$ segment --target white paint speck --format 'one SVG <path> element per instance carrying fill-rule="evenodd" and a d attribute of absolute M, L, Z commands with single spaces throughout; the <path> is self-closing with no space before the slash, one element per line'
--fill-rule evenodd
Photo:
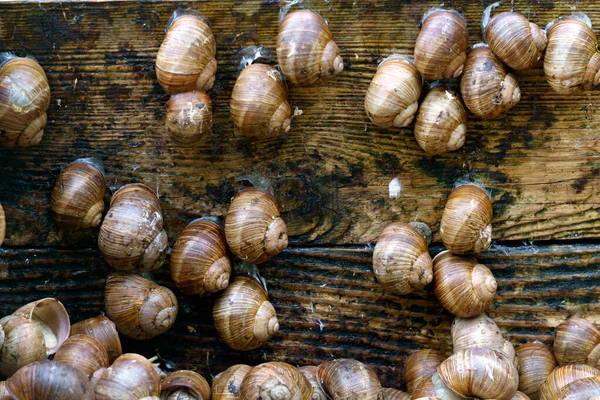
<path fill-rule="evenodd" d="M 398 177 L 395 177 L 390 181 L 389 186 L 389 198 L 394 199 L 398 198 L 401 193 L 402 189 L 402 185 Z"/>

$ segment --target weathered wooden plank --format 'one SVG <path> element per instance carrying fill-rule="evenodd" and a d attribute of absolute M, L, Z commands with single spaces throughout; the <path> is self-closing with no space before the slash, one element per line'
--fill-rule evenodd
<path fill-rule="evenodd" d="M 354 357 L 374 366 L 385 385 L 398 385 L 403 381 L 402 368 L 405 357 L 414 349 L 432 346 L 450 352 L 449 333 L 452 316 L 442 309 L 431 291 L 399 297 L 383 293 L 371 271 L 371 250 L 367 247 L 354 248 L 290 248 L 267 264 L 260 266 L 260 272 L 267 280 L 271 300 L 277 310 L 282 331 L 260 350 L 244 353 L 231 351 L 217 337 L 211 314 L 213 298 L 184 297 L 176 290 L 180 305 L 180 313 L 172 330 L 162 336 L 146 342 L 125 341 L 124 349 L 150 355 L 156 352 L 179 367 L 194 368 L 206 375 L 215 374 L 235 362 L 258 363 L 264 360 L 283 360 L 296 364 L 314 364 L 333 357 Z M 479 260 L 491 268 L 499 283 L 498 294 L 489 313 L 514 344 L 536 340 L 551 344 L 553 328 L 570 316 L 578 314 L 600 324 L 600 246 L 588 244 L 497 247 L 481 256 Z M 54 296 L 64 302 L 74 321 L 96 315 L 103 310 L 103 286 L 109 272 L 95 250 L 23 249 L 0 249 L 0 315 L 8 314 L 24 303 L 45 296 Z M 161 283 L 173 287 L 165 267 L 154 276 Z"/>
<path fill-rule="evenodd" d="M 600 208 L 598 175 L 600 171 L 598 92 L 568 97 L 556 95 L 545 82 L 541 68 L 519 74 L 523 93 L 522 101 L 506 116 L 491 122 L 470 119 L 467 143 L 461 152 L 430 158 L 419 149 L 409 129 L 386 131 L 370 125 L 363 109 L 363 96 L 379 59 L 393 52 L 411 53 L 422 13 L 440 2 L 366 1 L 304 2 L 324 14 L 345 57 L 345 73 L 318 88 L 290 88 L 290 102 L 303 114 L 295 117 L 288 137 L 256 143 L 234 136 L 228 112 L 229 97 L 236 77 L 237 53 L 247 45 L 263 44 L 273 63 L 279 5 L 272 1 L 226 1 L 190 4 L 211 19 L 218 44 L 219 71 L 212 95 L 216 112 L 214 133 L 197 147 L 185 148 L 170 143 L 163 128 L 166 96 L 154 78 L 154 56 L 164 36 L 164 27 L 176 4 L 170 3 L 113 2 L 103 3 L 0 4 L 0 49 L 33 54 L 47 71 L 53 94 L 47 132 L 40 147 L 0 151 L 0 201 L 7 211 L 7 245 L 23 246 L 92 245 L 95 239 L 93 231 L 68 236 L 57 230 L 49 215 L 49 197 L 54 182 L 62 168 L 77 157 L 94 156 L 104 159 L 111 188 L 139 180 L 156 189 L 162 198 L 170 240 L 195 216 L 207 214 L 223 215 L 241 174 L 258 173 L 276 180 L 280 197 L 289 199 L 287 219 L 293 222 L 296 243 L 328 244 L 367 243 L 375 239 L 385 224 L 395 219 L 426 221 L 436 231 L 446 196 L 457 178 L 477 179 L 493 190 L 496 240 L 594 238 L 600 233 Z M 586 10 L 594 23 L 600 23 L 600 12 L 593 1 L 538 1 L 516 6 L 542 26 L 559 15 Z M 468 19 L 472 45 L 479 40 L 478 22 L 486 1 L 453 2 Z M 396 200 L 389 197 L 388 184 L 395 176 L 402 182 L 402 193 Z"/>

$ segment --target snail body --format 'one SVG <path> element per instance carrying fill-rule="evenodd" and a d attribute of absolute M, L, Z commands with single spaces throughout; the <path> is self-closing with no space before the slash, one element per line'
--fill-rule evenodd
<path fill-rule="evenodd" d="M 367 116 L 376 125 L 383 128 L 398 127 L 406 127 L 411 123 L 418 108 L 418 103 L 422 90 L 422 78 L 413 62 L 407 58 L 397 55 L 392 55 L 380 63 L 367 91 L 364 104 Z"/>
<path fill-rule="evenodd" d="M 452 325 L 451 332 L 453 343 L 453 352 L 458 352 L 462 350 L 476 347 L 485 348 L 496 350 L 505 355 L 507 359 L 516 362 L 516 354 L 513 345 L 503 337 L 498 327 L 494 321 L 484 313 L 471 318 L 455 318 Z"/>
<path fill-rule="evenodd" d="M 423 18 L 421 28 L 415 44 L 414 58 L 416 67 L 427 81 L 458 78 L 463 72 L 468 44 L 468 36 L 465 19 L 455 10 L 433 9 L 426 13 Z"/>
<path fill-rule="evenodd" d="M 321 387 L 318 381 L 317 376 L 317 366 L 304 366 L 297 369 L 304 375 L 311 385 L 313 389 L 313 394 L 310 400 L 328 400 L 327 396 Z M 389 400 L 394 400 L 390 396 Z"/>
<path fill-rule="evenodd" d="M 332 35 L 326 22 L 321 16 L 309 10 L 297 10 L 287 14 L 280 24 L 277 40 L 277 57 L 280 68 L 287 79 L 296 85 L 307 86 L 318 84 L 323 82 L 342 72 L 344 67 L 337 44 L 333 40 Z"/>
<path fill-rule="evenodd" d="M 546 346 L 540 343 L 526 343 L 516 348 L 519 370 L 519 390 L 529 396 L 531 400 L 538 400 L 540 394 L 540 388 L 557 365 L 553 352 Z"/>
<path fill-rule="evenodd" d="M 118 331 L 129 338 L 139 340 L 146 340 L 166 332 L 174 324 L 178 311 L 178 302 L 172 291 L 149 280 L 137 275 L 121 273 L 115 273 L 108 277 L 105 290 L 105 307 L 108 318 L 114 322 Z"/>
<path fill-rule="evenodd" d="M 98 370 L 109 366 L 109 359 L 106 351 L 100 342 L 90 336 L 77 334 L 69 337 L 65 341 L 57 351 L 54 356 L 53 360 L 58 361 L 78 369 L 89 378 Z"/>
<path fill-rule="evenodd" d="M 540 400 L 554 400 L 559 398 L 559 394 L 562 389 L 571 383 L 582 379 L 599 376 L 600 374 L 600 370 L 587 365 L 579 364 L 572 364 L 560 367 L 559 367 L 552 371 L 540 388 L 539 395 Z"/>
<path fill-rule="evenodd" d="M 496 293 L 497 283 L 491 271 L 485 266 L 478 263 L 475 259 L 458 256 L 444 250 L 433 259 L 434 267 L 434 292 L 441 305 L 457 317 L 468 318 L 481 314 L 490 306 Z"/>
<path fill-rule="evenodd" d="M 597 49 L 597 39 L 591 27 L 591 23 L 586 15 L 563 17 L 556 20 L 546 29 L 548 42 L 544 59 L 544 71 L 546 79 L 554 91 L 561 94 L 572 94 L 590 90 L 600 83 L 600 54 Z"/>
<path fill-rule="evenodd" d="M 120 188 L 112 197 L 109 210 L 101 226 L 98 238 L 99 249 L 107 263 L 113 268 L 123 271 L 145 271 L 159 268 L 164 262 L 168 245 L 168 237 L 163 228 L 163 217 L 160 202 L 155 194 L 146 186 L 142 184 L 129 184 Z"/>
<path fill-rule="evenodd" d="M 275 68 L 265 64 L 255 63 L 243 69 L 237 79 L 232 92 L 230 106 L 231 116 L 236 132 L 243 136 L 258 139 L 268 139 L 277 137 L 289 131 L 291 126 L 291 108 L 288 102 L 288 90 L 284 79 L 280 72 Z"/>
<path fill-rule="evenodd" d="M 272 194 L 265 190 L 257 187 L 246 187 L 235 196 L 227 212 L 225 222 L 225 234 L 230 250 L 244 262 L 256 264 L 263 263 L 278 254 L 286 248 L 288 243 L 287 228 L 280 214 L 276 201 Z"/>
<path fill-rule="evenodd" d="M 468 53 L 463 75 L 461 79 L 460 88 L 463 100 L 466 106 L 475 116 L 485 119 L 493 119 L 509 111 L 520 101 L 521 93 L 518 83 L 514 75 L 510 73 L 500 60 L 486 44 L 474 45 L 472 50 Z"/>
<path fill-rule="evenodd" d="M 211 390 L 207 381 L 200 375 L 194 371 L 186 370 L 178 370 L 166 376 L 161 382 L 161 389 L 160 400 L 211 400 Z"/>
<path fill-rule="evenodd" d="M 444 84 L 433 87 L 426 95 L 419 108 L 415 122 L 414 133 L 418 144 L 427 154 L 443 154 L 450 151 L 454 151 L 462 147 L 465 141 L 467 126 L 467 114 L 462 102 L 460 94 Z"/>
<path fill-rule="evenodd" d="M 398 294 L 407 294 L 422 289 L 432 281 L 432 261 L 428 251 L 427 241 L 417 229 L 408 224 L 397 222 L 386 226 L 380 236 L 375 247 L 373 255 L 373 269 L 377 279 L 385 289 Z"/>
<path fill-rule="evenodd" d="M 381 400 L 383 396 L 381 384 L 373 371 L 361 362 L 351 359 L 339 359 L 331 361 L 318 365 L 316 375 L 319 383 L 324 392 L 333 400 L 341 400 L 354 398 L 364 400 Z"/>
<path fill-rule="evenodd" d="M 90 318 L 76 323 L 71 326 L 70 335 L 76 335 L 80 334 L 89 336 L 97 340 L 103 347 L 106 351 L 109 359 L 109 365 L 122 354 L 122 349 L 120 339 L 114 323 L 108 317 L 101 315 L 96 317 Z"/>
<path fill-rule="evenodd" d="M 220 373 L 213 378 L 211 391 L 212 393 L 212 400 L 237 400 L 240 395 L 241 385 L 245 377 L 252 368 L 250 366 L 242 364 L 237 364 Z"/>
<path fill-rule="evenodd" d="M 141 400 L 147 397 L 154 399 L 152 396 L 159 396 L 160 392 L 160 379 L 153 365 L 144 357 L 137 354 L 129 353 L 119 356 L 110 367 L 102 371 L 97 380 L 94 390 L 96 400 L 112 400 L 116 399 L 123 400 Z"/>
<path fill-rule="evenodd" d="M 528 21 L 528 19 L 518 12 L 503 12 L 493 16 L 485 28 L 485 35 L 486 41 L 492 50 L 500 60 L 511 68 L 518 71 L 532 69 L 541 58 L 547 45 L 547 39 L 545 31 L 535 24 Z"/>
<path fill-rule="evenodd" d="M 421 385 L 421 383 L 431 378 L 437 371 L 437 367 L 444 361 L 445 357 L 438 351 L 434 349 L 424 349 L 412 353 L 406 360 L 404 370 L 405 381 L 409 392 L 412 393 Z"/>
<path fill-rule="evenodd" d="M 52 193 L 51 202 L 52 213 L 55 220 L 62 229 L 73 230 L 97 227 L 100 224 L 104 207 L 104 198 L 106 190 L 106 182 L 102 163 L 95 159 L 78 159 L 65 168 L 57 180 Z"/>
<path fill-rule="evenodd" d="M 50 101 L 50 90 L 47 78 L 43 69 L 35 60 L 25 57 L 18 57 L 8 53 L 1 53 L 0 58 L 0 129 L 3 133 L 0 138 L 0 147 L 28 146 L 36 145 L 41 142 L 47 120 L 47 111 Z"/>
<path fill-rule="evenodd" d="M 600 369 L 600 330 L 586 320 L 581 318 L 571 318 L 556 328 L 554 344 L 554 352 L 558 364 L 562 366 L 570 364 L 586 364 Z"/>
<path fill-rule="evenodd" d="M 216 51 L 216 41 L 208 24 L 198 15 L 191 13 L 183 13 L 176 11 L 169 23 L 166 36 L 158 51 L 156 61 L 156 72 L 158 81 L 166 92 L 170 94 L 185 93 L 193 90 L 202 91 L 210 90 L 214 84 L 217 65 L 215 57 Z"/>
<path fill-rule="evenodd" d="M 288 364 L 280 362 L 268 362 L 259 365 L 251 369 L 245 377 L 242 383 L 239 400 L 254 400 L 258 399 L 267 400 L 311 400 L 313 393 L 312 387 L 303 374 L 296 368 Z"/>
<path fill-rule="evenodd" d="M 443 243 L 448 250 L 456 254 L 479 253 L 488 249 L 491 243 L 492 233 L 492 227 L 491 223 L 493 218 L 492 203 L 489 195 L 482 189 L 476 185 L 468 184 L 455 188 L 451 193 L 445 205 L 440 224 L 440 235 Z"/>
<path fill-rule="evenodd" d="M 167 131 L 171 139 L 181 144 L 188 145 L 196 143 L 211 132 L 212 126 L 212 103 L 209 95 L 204 92 L 193 91 L 172 95 L 167 103 L 166 120 L 166 125 Z"/>
<path fill-rule="evenodd" d="M 226 288 L 229 283 L 231 271 L 231 264 L 227 254 L 227 248 L 225 236 L 223 230 L 219 224 L 208 219 L 197 219 L 189 224 L 181 233 L 174 244 L 170 260 L 171 277 L 179 289 L 185 294 L 204 296 L 217 292 Z"/>
<path fill-rule="evenodd" d="M 221 339 L 230 347 L 235 350 L 246 351 L 256 349 L 271 338 L 279 329 L 279 324 L 274 306 L 268 301 L 267 293 L 261 284 L 253 278 L 245 276 L 239 276 L 234 278 L 230 284 L 221 294 L 214 304 L 213 315 L 216 329 Z"/>

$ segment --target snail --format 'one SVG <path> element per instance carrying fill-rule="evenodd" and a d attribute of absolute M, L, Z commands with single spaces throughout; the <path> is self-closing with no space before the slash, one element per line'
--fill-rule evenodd
<path fill-rule="evenodd" d="M 479 347 L 496 350 L 503 354 L 510 361 L 516 362 L 516 357 L 515 350 L 512 344 L 507 340 L 503 336 L 495 322 L 485 314 L 483 313 L 471 318 L 455 318 L 452 325 L 451 331 L 453 343 L 453 352 L 458 352 L 464 349 Z"/>
<path fill-rule="evenodd" d="M 445 385 L 460 396 L 470 396 L 485 399 L 511 400 L 517 391 L 519 379 L 517 370 L 513 362 L 497 351 L 485 348 L 472 348 L 458 351 L 444 361 L 438 368 L 439 376 Z"/>
<path fill-rule="evenodd" d="M 242 260 L 248 263 L 256 264 L 263 263 L 278 254 L 286 248 L 288 243 L 287 228 L 280 215 L 277 203 L 272 194 L 262 188 L 254 187 L 246 187 L 235 196 L 227 212 L 225 222 L 225 234 L 228 245 L 232 252 Z"/>
<path fill-rule="evenodd" d="M 22 367 L 33 362 L 46 360 L 47 356 L 43 333 L 39 326 L 30 320 L 22 316 L 14 315 L 10 315 L 0 319 L 0 332 L 4 332 L 0 336 L 3 340 L 3 345 L 0 350 L 0 373 L 5 377 L 9 377 Z"/>
<path fill-rule="evenodd" d="M 166 233 L 163 229 L 163 217 L 160 202 L 155 194 L 146 186 L 142 184 L 129 184 L 120 188 L 112 197 L 109 210 L 101 226 L 98 239 L 99 248 L 107 263 L 115 269 L 125 271 L 144 271 L 151 270 L 161 267 L 164 262 L 168 245 L 168 238 Z"/>
<path fill-rule="evenodd" d="M 178 311 L 178 305 L 176 297 L 171 290 L 140 276 L 122 273 L 113 273 L 108 278 L 105 290 L 105 307 L 108 318 L 114 322 L 118 331 L 129 338 L 139 340 L 146 340 L 166 332 L 174 324 Z"/>
<path fill-rule="evenodd" d="M 217 64 L 215 57 L 216 51 L 216 41 L 209 26 L 201 17 L 191 10 L 182 11 L 178 10 L 172 16 L 167 26 L 167 33 L 158 51 L 156 61 L 156 73 L 159 83 L 168 94 L 186 93 L 195 90 L 204 92 L 211 89 L 214 83 Z"/>
<path fill-rule="evenodd" d="M 455 188 L 451 193 L 445 205 L 440 224 L 440 235 L 443 243 L 448 250 L 456 254 L 479 253 L 488 249 L 491 243 L 492 233 L 492 221 L 493 215 L 491 198 L 482 188 L 472 184 L 467 184 Z"/>
<path fill-rule="evenodd" d="M 597 49 L 597 39 L 592 29 L 590 19 L 584 14 L 579 13 L 571 16 L 558 18 L 546 27 L 546 31 L 548 42 L 544 59 L 544 71 L 546 79 L 554 91 L 561 94 L 567 94 L 578 93 L 584 90 L 589 91 L 600 83 L 600 54 Z"/>
<path fill-rule="evenodd" d="M 351 359 L 339 359 L 331 361 L 318 365 L 316 375 L 319 383 L 324 392 L 333 400 L 342 400 L 354 398 L 364 400 L 381 400 L 383 396 L 381 384 L 373 371 L 361 362 Z"/>
<path fill-rule="evenodd" d="M 521 392 L 517 391 L 511 400 L 531 400 L 530 397 L 525 394 Z"/>
<path fill-rule="evenodd" d="M 210 96 L 204 92 L 193 91 L 172 95 L 166 105 L 166 126 L 168 135 L 177 143 L 187 145 L 196 143 L 211 132 L 212 126 L 212 106 Z"/>
<path fill-rule="evenodd" d="M 421 290 L 430 283 L 433 277 L 432 270 L 432 261 L 428 251 L 427 241 L 416 228 L 408 224 L 398 222 L 387 225 L 379 237 L 373 253 L 373 268 L 376 278 L 386 290 L 399 294 L 408 294 L 416 290 Z"/>
<path fill-rule="evenodd" d="M 68 337 L 54 355 L 53 361 L 58 361 L 78 369 L 89 378 L 98 370 L 109 366 L 109 362 L 108 355 L 102 344 L 92 337 L 85 335 L 78 334 Z"/>
<path fill-rule="evenodd" d="M 547 378 L 557 366 L 553 351 L 543 344 L 534 342 L 523 344 L 516 348 L 516 352 L 518 361 L 519 379 L 519 390 L 528 396 L 532 400 L 538 400 L 541 385 L 545 382 Z"/>
<path fill-rule="evenodd" d="M 464 396 L 459 396 L 446 386 L 436 371 L 434 374 L 427 377 L 427 379 L 422 380 L 412 393 L 410 398 L 416 400 L 463 400 Z"/>
<path fill-rule="evenodd" d="M 51 200 L 52 215 L 61 229 L 73 230 L 97 227 L 101 221 L 104 208 L 104 198 L 106 191 L 106 182 L 102 162 L 91 157 L 74 161 L 61 173 L 53 189 Z"/>
<path fill-rule="evenodd" d="M 467 318 L 475 316 L 485 311 L 491 304 L 496 293 L 497 283 L 491 271 L 485 266 L 478 263 L 475 259 L 458 256 L 444 250 L 433 259 L 434 283 L 434 292 L 443 307 L 458 317 Z"/>
<path fill-rule="evenodd" d="M 102 315 L 96 317 L 90 318 L 71 325 L 70 335 L 76 335 L 80 334 L 89 336 L 97 340 L 103 346 L 107 353 L 109 360 L 109 365 L 122 354 L 122 349 L 120 339 L 114 323 L 108 318 Z"/>
<path fill-rule="evenodd" d="M 140 400 L 153 396 L 158 396 L 160 392 L 160 380 L 159 376 L 151 362 L 144 357 L 137 354 L 129 353 L 124 354 L 117 358 L 109 368 L 102 370 L 98 377 L 94 388 L 95 396 L 95 400 L 111 400 L 115 399 Z"/>
<path fill-rule="evenodd" d="M 94 392 L 91 384 L 87 376 L 78 369 L 63 363 L 56 361 L 39 361 L 25 366 L 19 370 L 7 380 L 6 385 L 7 390 L 14 400 L 47 400 L 51 399 L 70 400 L 94 400 Z"/>
<path fill-rule="evenodd" d="M 536 24 L 531 22 L 521 14 L 516 12 L 511 11 L 497 14 L 492 17 L 483 28 L 485 39 L 491 49 L 500 60 L 511 68 L 518 71 L 527 70 L 533 68 L 543 55 L 547 42 L 546 32 Z"/>
<path fill-rule="evenodd" d="M 520 101 L 521 95 L 520 89 L 515 76 L 509 72 L 499 59 L 486 44 L 476 44 L 468 54 L 463 75 L 460 84 L 460 88 L 463 100 L 466 106 L 475 116 L 485 119 L 493 119 L 509 111 Z"/>
<path fill-rule="evenodd" d="M 40 144 L 42 138 L 47 119 L 47 111 L 50 101 L 50 90 L 47 78 L 43 69 L 34 59 L 26 57 L 18 57 L 10 53 L 0 53 L 0 133 L 0 147 L 28 146 Z"/>
<path fill-rule="evenodd" d="M 404 376 L 408 391 L 412 393 L 425 381 L 431 378 L 432 375 L 436 373 L 438 366 L 443 362 L 445 358 L 439 351 L 432 349 L 425 349 L 414 352 L 406 359 L 404 369 Z"/>
<path fill-rule="evenodd" d="M 406 393 L 396 389 L 392 388 L 384 388 L 383 391 L 383 399 L 386 400 L 410 400 L 411 396 Z"/>
<path fill-rule="evenodd" d="M 438 85 L 431 88 L 421 103 L 415 120 L 414 133 L 418 144 L 426 153 L 435 155 L 457 150 L 464 145 L 467 128 L 467 114 L 463 104 L 459 93 L 446 85 Z"/>
<path fill-rule="evenodd" d="M 12 396 L 9 393 L 7 388 L 6 387 L 6 381 L 0 381 L 0 400 L 13 400 Z"/>
<path fill-rule="evenodd" d="M 427 81 L 434 81 L 444 79 L 458 78 L 463 72 L 468 44 L 468 35 L 466 27 L 466 20 L 457 11 L 438 8 L 428 11 L 424 16 L 421 23 L 421 29 L 415 43 L 414 56 L 414 62 L 418 70 Z"/>
<path fill-rule="evenodd" d="M 51 355 L 55 353 L 69 336 L 70 323 L 69 316 L 62 303 L 54 298 L 44 298 L 29 303 L 15 311 L 13 315 L 21 316 L 33 322 L 40 330 L 43 334 L 47 355 Z"/>
<path fill-rule="evenodd" d="M 242 382 L 239 399 L 242 400 L 254 400 L 258 399 L 267 400 L 291 399 L 304 400 L 311 400 L 313 393 L 312 386 L 302 373 L 296 368 L 286 363 L 280 362 L 268 362 L 256 366 L 249 371 Z"/>
<path fill-rule="evenodd" d="M 573 382 L 583 379 L 598 376 L 600 375 L 600 370 L 586 365 L 578 364 L 573 364 L 557 368 L 553 371 L 550 374 L 540 388 L 539 395 L 540 400 L 555 400 L 559 398 L 558 395 L 562 388 Z"/>
<path fill-rule="evenodd" d="M 193 221 L 182 231 L 173 247 L 170 262 L 171 277 L 177 286 L 184 294 L 204 296 L 217 292 L 226 288 L 229 283 L 231 271 L 231 265 L 227 253 L 227 247 L 223 228 L 217 223 L 205 218 L 201 218 Z"/>
<path fill-rule="evenodd" d="M 232 92 L 230 104 L 231 116 L 236 133 L 246 137 L 258 139 L 268 139 L 277 137 L 284 133 L 289 132 L 291 125 L 291 108 L 288 102 L 288 90 L 284 79 L 280 72 L 275 68 L 265 64 L 255 63 L 243 69 L 237 79 Z"/>
<path fill-rule="evenodd" d="M 418 103 L 422 90 L 422 78 L 411 59 L 398 55 L 392 55 L 380 63 L 367 91 L 364 104 L 367 116 L 376 125 L 383 128 L 394 127 L 398 128 L 407 126 L 411 123 L 418 108 Z"/>
<path fill-rule="evenodd" d="M 211 392 L 212 390 L 212 400 L 236 400 L 239 398 L 240 394 L 241 385 L 244 378 L 252 368 L 250 366 L 242 364 L 238 364 L 230 367 L 226 370 L 220 373 L 213 378 Z"/>
<path fill-rule="evenodd" d="M 570 383 L 561 389 L 558 395 L 558 399 L 563 400 L 592 400 L 595 398 L 600 398 L 600 376 L 596 376 L 578 380 Z"/>
<path fill-rule="evenodd" d="M 556 329 L 554 344 L 554 353 L 558 364 L 562 366 L 570 364 L 586 364 L 600 369 L 600 330 L 586 320 L 581 318 L 572 318 L 560 324 Z"/>
<path fill-rule="evenodd" d="M 4 210 L 1 204 L 0 205 L 0 247 L 3 243 L 5 238 L 6 228 L 6 222 Z"/>
<path fill-rule="evenodd" d="M 211 390 L 207 381 L 200 375 L 194 371 L 186 370 L 178 370 L 166 376 L 161 382 L 161 389 L 160 400 L 211 400 Z"/>
<path fill-rule="evenodd" d="M 318 381 L 317 376 L 317 366 L 304 366 L 297 369 L 304 375 L 311 385 L 313 389 L 313 394 L 310 400 L 328 400 L 327 396 L 321 387 Z M 394 400 L 390 396 L 389 400 Z"/>
<path fill-rule="evenodd" d="M 215 326 L 220 337 L 228 346 L 235 350 L 246 351 L 256 349 L 271 338 L 279 329 L 279 324 L 274 306 L 268 301 L 267 292 L 256 279 L 246 276 L 237 276 L 221 294 L 214 304 L 213 315 Z"/>

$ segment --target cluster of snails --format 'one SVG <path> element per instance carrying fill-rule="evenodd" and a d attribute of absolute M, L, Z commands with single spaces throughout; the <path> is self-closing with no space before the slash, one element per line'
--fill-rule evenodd
<path fill-rule="evenodd" d="M 298 10 L 288 14 L 281 23 L 277 40 L 277 58 L 280 70 L 267 64 L 253 63 L 243 69 L 237 79 L 231 96 L 230 111 L 236 133 L 249 138 L 262 139 L 274 138 L 288 132 L 291 126 L 291 107 L 287 100 L 288 94 L 286 79 L 296 85 L 305 86 L 319 84 L 340 73 L 343 69 L 343 61 L 325 20 L 317 13 L 307 10 Z M 212 110 L 210 96 L 205 92 L 213 87 L 217 68 L 215 38 L 206 20 L 193 10 L 177 10 L 167 25 L 167 34 L 158 51 L 156 61 L 156 72 L 159 83 L 171 97 L 167 104 L 166 123 L 167 131 L 172 139 L 183 144 L 194 144 L 212 130 Z"/>
<path fill-rule="evenodd" d="M 366 114 L 375 125 L 385 128 L 409 126 L 414 121 L 414 135 L 419 146 L 428 154 L 442 154 L 461 148 L 465 142 L 467 109 L 478 118 L 492 119 L 506 113 L 520 101 L 521 93 L 516 77 L 509 70 L 521 71 L 533 68 L 543 57 L 545 76 L 552 89 L 561 94 L 575 93 L 591 89 L 600 83 L 600 54 L 597 49 L 597 38 L 591 28 L 591 22 L 585 14 L 561 17 L 549 24 L 544 30 L 519 13 L 512 11 L 499 13 L 490 18 L 490 13 L 499 3 L 494 3 L 487 8 L 482 21 L 482 32 L 486 42 L 477 44 L 468 50 L 468 36 L 465 19 L 455 10 L 439 8 L 428 11 L 421 20 L 421 29 L 415 44 L 414 57 L 395 54 L 384 59 L 379 65 L 367 91 L 365 99 Z M 425 81 L 431 82 L 426 94 L 422 97 Z M 456 84 L 450 80 L 460 80 Z"/>

